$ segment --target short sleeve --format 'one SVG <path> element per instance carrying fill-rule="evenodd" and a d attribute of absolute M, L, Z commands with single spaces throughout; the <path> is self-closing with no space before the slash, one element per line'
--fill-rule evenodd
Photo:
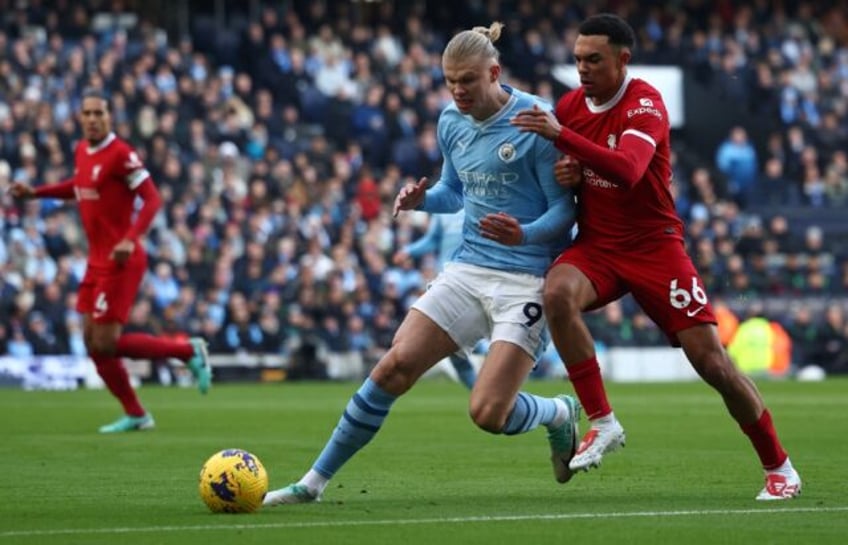
<path fill-rule="evenodd" d="M 670 129 L 667 112 L 661 96 L 655 90 L 651 89 L 649 91 L 636 93 L 634 97 L 627 106 L 625 129 L 621 134 L 622 138 L 627 135 L 631 135 L 641 138 L 656 148 L 658 143 L 666 139 Z"/>
<path fill-rule="evenodd" d="M 130 189 L 134 190 L 140 186 L 150 175 L 137 153 L 132 147 L 127 146 L 121 150 L 120 165 L 121 172 L 125 181 Z"/>

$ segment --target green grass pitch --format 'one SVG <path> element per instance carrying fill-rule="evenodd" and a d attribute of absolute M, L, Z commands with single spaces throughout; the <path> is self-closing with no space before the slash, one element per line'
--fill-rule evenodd
<path fill-rule="evenodd" d="M 157 419 L 157 430 L 113 436 L 97 435 L 97 427 L 118 415 L 117 405 L 105 391 L 34 392 L 0 389 L 0 493 L 0 544 L 307 544 L 578 544 L 845 544 L 848 540 L 848 380 L 830 380 L 820 383 L 760 382 L 784 443 L 804 480 L 803 496 L 790 502 L 754 502 L 763 480 L 754 453 L 724 409 L 719 397 L 703 384 L 610 384 L 610 399 L 629 436 L 626 448 L 605 458 L 603 466 L 560 486 L 553 480 L 543 429 L 518 437 L 492 436 L 476 429 L 467 416 L 467 393 L 457 384 L 437 379 L 422 382 L 398 402 L 378 437 L 337 475 L 320 504 L 276 507 L 248 515 L 213 515 L 198 499 L 197 478 L 203 460 L 226 446 L 249 449 L 263 461 L 274 489 L 299 478 L 319 452 L 357 384 L 316 384 L 216 385 L 205 398 L 188 389 L 144 387 L 139 394 Z M 529 382 L 526 390 L 546 396 L 571 389 L 560 382 Z"/>

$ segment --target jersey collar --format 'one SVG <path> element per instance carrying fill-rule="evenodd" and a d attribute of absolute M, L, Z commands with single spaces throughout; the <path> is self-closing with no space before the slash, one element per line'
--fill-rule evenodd
<path fill-rule="evenodd" d="M 610 100 L 605 103 L 600 105 L 595 105 L 588 96 L 585 99 L 587 107 L 591 113 L 603 113 L 613 108 L 619 103 L 633 78 L 628 74 L 626 74 L 625 79 L 617 92 Z"/>
<path fill-rule="evenodd" d="M 100 143 L 93 147 L 89 145 L 87 148 L 87 154 L 91 155 L 98 152 L 105 148 L 110 144 L 116 139 L 116 135 L 114 132 L 110 132 Z"/>

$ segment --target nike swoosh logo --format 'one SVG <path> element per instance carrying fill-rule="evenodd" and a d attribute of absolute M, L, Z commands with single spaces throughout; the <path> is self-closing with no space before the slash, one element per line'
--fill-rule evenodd
<path fill-rule="evenodd" d="M 693 317 L 697 314 L 702 310 L 703 310 L 704 306 L 702 306 L 692 311 L 687 311 L 686 313 L 688 317 Z"/>

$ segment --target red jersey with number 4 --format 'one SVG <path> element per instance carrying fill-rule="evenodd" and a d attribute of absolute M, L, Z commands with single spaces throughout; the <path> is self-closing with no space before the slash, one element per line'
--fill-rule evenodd
<path fill-rule="evenodd" d="M 111 267 L 110 253 L 116 244 L 125 237 L 131 225 L 135 208 L 136 190 L 150 175 L 132 146 L 111 132 L 101 143 L 93 147 L 83 139 L 77 145 L 75 152 L 74 190 L 83 227 L 86 233 L 89 245 L 89 266 L 99 269 Z M 136 252 L 143 252 L 142 245 L 136 244 Z"/>
<path fill-rule="evenodd" d="M 582 87 L 563 95 L 556 107 L 556 116 L 562 125 L 573 130 L 596 144 L 615 150 L 625 138 L 639 138 L 652 145 L 654 154 L 643 177 L 631 188 L 614 179 L 606 179 L 587 167 L 583 166 L 583 181 L 578 188 L 578 238 L 609 249 L 639 251 L 652 240 L 663 239 L 667 241 L 670 235 L 683 241 L 683 225 L 677 214 L 670 188 L 671 179 L 670 154 L 670 126 L 667 112 L 660 93 L 645 81 L 628 76 L 618 93 L 604 105 L 596 106 L 586 97 Z"/>

